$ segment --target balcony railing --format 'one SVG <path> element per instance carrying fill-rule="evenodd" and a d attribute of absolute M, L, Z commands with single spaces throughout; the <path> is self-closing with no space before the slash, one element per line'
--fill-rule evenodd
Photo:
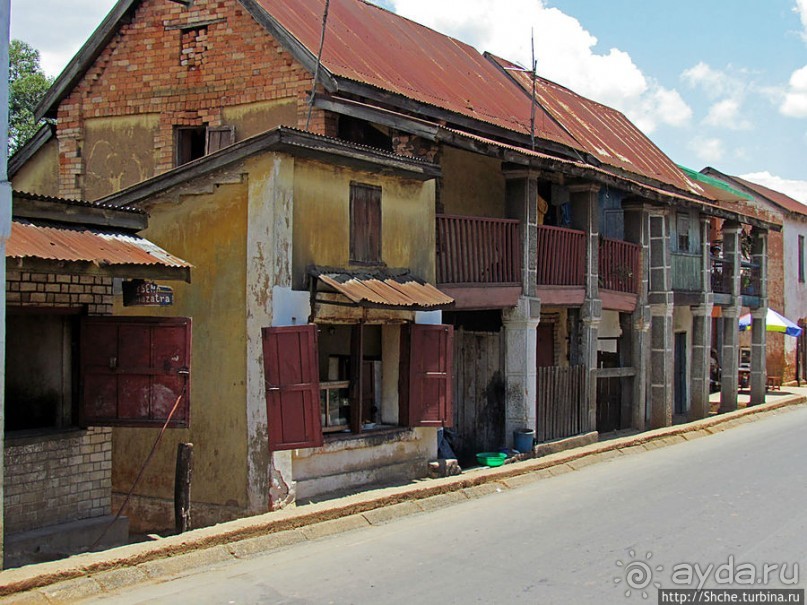
<path fill-rule="evenodd" d="M 583 286 L 585 277 L 585 232 L 557 227 L 541 225 L 537 227 L 537 285 L 566 286 Z"/>
<path fill-rule="evenodd" d="M 599 246 L 599 282 L 600 288 L 614 291 L 637 294 L 639 283 L 639 269 L 640 249 L 639 245 L 619 240 L 601 239 Z"/>
<path fill-rule="evenodd" d="M 743 261 L 741 264 L 741 295 L 746 296 L 760 296 L 761 290 L 761 273 L 760 268 L 757 264 Z"/>
<path fill-rule="evenodd" d="M 521 284 L 521 243 L 519 221 L 510 219 L 497 219 L 461 216 L 440 215 L 436 216 L 437 234 L 437 283 L 446 284 Z"/>
<path fill-rule="evenodd" d="M 732 263 L 721 258 L 713 257 L 711 261 L 712 267 L 712 274 L 711 278 L 712 284 L 712 289 L 714 293 L 723 294 L 732 294 L 732 280 L 733 274 Z"/>
<path fill-rule="evenodd" d="M 694 292 L 698 292 L 703 289 L 702 280 L 702 271 L 701 266 L 702 258 L 700 254 L 696 254 L 672 253 L 672 282 L 674 291 Z"/>

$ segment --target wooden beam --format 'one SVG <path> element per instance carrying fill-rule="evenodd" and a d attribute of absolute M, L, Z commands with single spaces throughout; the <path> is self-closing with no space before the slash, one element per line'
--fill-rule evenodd
<path fill-rule="evenodd" d="M 15 195 L 13 201 L 13 218 L 48 220 L 64 223 L 110 227 L 135 231 L 140 231 L 148 227 L 148 216 L 143 212 L 89 205 L 64 203 L 54 200 L 34 199 L 19 195 Z"/>

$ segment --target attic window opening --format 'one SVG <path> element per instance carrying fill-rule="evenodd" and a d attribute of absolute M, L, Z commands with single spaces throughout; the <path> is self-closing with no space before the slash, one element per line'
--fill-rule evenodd
<path fill-rule="evenodd" d="M 205 125 L 198 127 L 176 127 L 174 132 L 175 144 L 175 165 L 180 166 L 205 155 L 206 129 Z"/>
<path fill-rule="evenodd" d="M 207 25 L 197 26 L 189 28 L 180 29 L 180 54 L 179 59 L 180 65 L 185 67 L 189 70 L 199 70 L 203 65 L 207 49 L 208 37 L 208 30 Z"/>

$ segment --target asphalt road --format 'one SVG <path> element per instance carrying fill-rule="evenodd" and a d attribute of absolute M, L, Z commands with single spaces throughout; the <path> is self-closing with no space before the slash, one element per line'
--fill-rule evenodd
<path fill-rule="evenodd" d="M 684 579 L 706 574 L 705 587 L 741 588 L 751 572 L 759 580 L 765 564 L 779 564 L 768 583 L 758 583 L 755 587 L 794 587 L 778 582 L 783 565 L 785 582 L 798 577 L 797 587 L 807 587 L 807 408 L 801 407 L 698 440 L 612 460 L 465 503 L 312 542 L 303 543 L 243 561 L 190 571 L 183 577 L 94 600 L 99 603 L 300 604 L 350 603 L 365 604 L 537 603 L 578 604 L 657 603 L 657 584 L 664 588 L 685 588 Z M 717 579 L 734 581 L 718 586 Z"/>

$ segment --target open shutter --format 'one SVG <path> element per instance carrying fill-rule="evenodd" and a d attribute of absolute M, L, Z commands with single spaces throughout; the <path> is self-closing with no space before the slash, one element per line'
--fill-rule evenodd
<path fill-rule="evenodd" d="M 87 317 L 82 320 L 80 338 L 81 423 L 85 426 L 139 425 L 163 425 L 181 393 L 182 397 L 169 425 L 173 427 L 188 427 L 190 418 L 190 390 L 191 318 L 115 317 Z"/>
<path fill-rule="evenodd" d="M 208 155 L 225 148 L 234 144 L 235 138 L 234 126 L 220 126 L 218 127 L 209 127 L 206 129 L 205 154 Z"/>
<path fill-rule="evenodd" d="M 311 324 L 302 326 L 267 328 L 262 329 L 266 392 L 269 450 L 274 451 L 321 446 L 323 442 L 322 438 L 316 325 Z"/>
<path fill-rule="evenodd" d="M 452 377 L 453 327 L 449 325 L 416 325 L 411 326 L 408 408 L 409 426 L 451 426 L 453 418 L 452 409 Z"/>

